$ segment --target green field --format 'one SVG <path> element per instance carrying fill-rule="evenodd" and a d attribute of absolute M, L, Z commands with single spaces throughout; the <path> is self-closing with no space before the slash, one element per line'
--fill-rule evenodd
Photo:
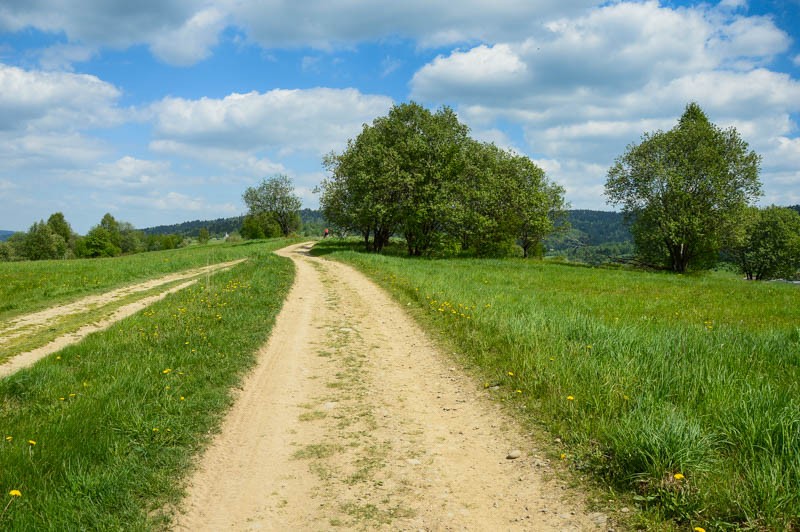
<path fill-rule="evenodd" d="M 665 519 L 682 527 L 796 529 L 800 520 L 800 286 L 778 283 L 748 283 L 723 272 L 694 276 L 590 268 L 525 260 L 419 260 L 350 251 L 348 243 L 322 242 L 315 252 L 351 263 L 387 287 L 455 347 L 497 393 L 533 423 L 540 424 L 561 440 L 563 460 L 575 470 L 591 471 L 601 484 L 628 494 L 644 511 L 639 518 L 648 527 Z"/>
<path fill-rule="evenodd" d="M 6 320 L 16 315 L 49 307 L 60 302 L 76 299 L 81 296 L 102 292 L 124 285 L 179 271 L 247 257 L 253 253 L 253 249 L 262 245 L 253 241 L 237 243 L 210 244 L 201 246 L 191 246 L 175 250 L 151 252 L 111 258 L 51 261 L 0 262 L 0 320 Z"/>
<path fill-rule="evenodd" d="M 252 259 L 214 277 L 214 282 L 194 285 L 117 324 L 0 381 L 0 483 L 4 496 L 0 530 L 146 530 L 168 526 L 168 508 L 180 499 L 183 481 L 191 469 L 193 456 L 206 444 L 231 402 L 231 392 L 254 362 L 257 349 L 265 342 L 294 276 L 291 262 L 270 252 L 289 243 L 287 239 L 214 249 L 221 261 L 246 255 Z M 189 249 L 160 254 L 141 263 L 121 259 L 59 262 L 42 265 L 49 273 L 64 265 L 64 279 L 81 279 L 77 265 L 88 267 L 85 277 L 99 280 L 88 289 L 130 281 L 114 269 L 120 264 L 142 264 L 141 271 L 129 266 L 138 278 L 206 263 L 201 251 Z M 157 272 L 159 261 L 169 268 Z M 43 295 L 37 305 L 46 304 Z"/>

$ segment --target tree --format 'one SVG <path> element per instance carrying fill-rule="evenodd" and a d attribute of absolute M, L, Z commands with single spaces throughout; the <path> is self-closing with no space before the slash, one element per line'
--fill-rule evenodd
<path fill-rule="evenodd" d="M 23 255 L 26 259 L 31 260 L 64 259 L 67 249 L 67 244 L 61 236 L 55 233 L 47 223 L 41 221 L 33 224 L 24 239 L 23 250 Z"/>
<path fill-rule="evenodd" d="M 434 248 L 452 208 L 449 187 L 461 170 L 468 128 L 459 122 L 454 112 L 446 106 L 434 113 L 412 102 L 394 106 L 385 117 L 376 118 L 371 125 L 364 125 L 357 138 L 348 142 L 347 149 L 341 154 L 329 154 L 323 162 L 332 177 L 321 184 L 321 207 L 327 220 L 339 227 L 361 233 L 368 248 L 380 252 L 393 233 L 398 232 L 404 236 L 410 255 L 420 255 Z"/>
<path fill-rule="evenodd" d="M 199 244 L 203 245 L 208 243 L 210 239 L 210 235 L 209 230 L 205 227 L 203 227 L 199 229 L 198 234 L 198 240 Z"/>
<path fill-rule="evenodd" d="M 371 125 L 364 125 L 357 138 L 349 141 L 344 153 L 327 155 L 323 163 L 332 176 L 322 182 L 320 204 L 326 219 L 341 229 L 360 232 L 368 249 L 380 252 L 393 233 L 403 234 L 409 255 L 470 250 L 478 255 L 507 254 L 520 240 L 526 252 L 553 228 L 557 211 L 563 208 L 563 189 L 549 182 L 540 168 L 527 158 L 504 151 L 491 144 L 480 143 L 469 138 L 467 127 L 460 123 L 452 110 L 445 107 L 433 113 L 413 102 L 394 106 L 385 117 L 376 118 Z"/>
<path fill-rule="evenodd" d="M 264 179 L 258 187 L 248 187 L 244 193 L 243 198 L 251 215 L 266 213 L 270 215 L 279 226 L 283 235 L 286 236 L 300 228 L 299 210 L 301 206 L 301 199 L 294 194 L 294 189 L 290 177 L 280 174 L 268 179 Z"/>
<path fill-rule="evenodd" d="M 764 209 L 752 208 L 748 210 L 742 232 L 737 243 L 733 245 L 731 251 L 741 271 L 750 280 L 759 280 L 775 278 L 794 278 L 800 268 L 800 214 L 788 208 L 772 206 Z"/>
<path fill-rule="evenodd" d="M 644 262 L 682 272 L 690 268 L 705 268 L 714 264 L 744 209 L 761 195 L 761 185 L 758 178 L 760 157 L 748 147 L 733 127 L 723 130 L 711 123 L 698 105 L 692 102 L 686 108 L 677 125 L 669 131 L 643 135 L 641 144 L 629 146 L 609 170 L 604 192 L 612 205 L 621 205 L 631 228 L 638 255 Z"/>
<path fill-rule="evenodd" d="M 542 240 L 557 228 L 562 231 L 568 227 L 566 220 L 566 204 L 564 198 L 565 188 L 548 180 L 543 170 L 526 157 L 517 156 L 512 158 L 509 164 L 512 177 L 509 181 L 512 185 L 508 196 L 514 222 L 515 235 L 519 244 L 523 251 L 523 257 L 528 258 L 532 250 L 540 258 L 543 254 Z"/>
<path fill-rule="evenodd" d="M 120 255 L 122 252 L 121 248 L 115 243 L 115 240 L 119 241 L 119 234 L 114 235 L 106 226 L 100 224 L 92 228 L 81 241 L 79 246 L 76 249 L 78 255 L 86 257 L 112 257 Z"/>
<path fill-rule="evenodd" d="M 397 229 L 401 219 L 402 184 L 398 178 L 395 158 L 381 141 L 379 131 L 373 126 L 365 124 L 357 138 L 348 141 L 347 149 L 340 155 L 331 153 L 324 158 L 323 164 L 332 176 L 320 184 L 320 204 L 325 218 L 335 226 L 345 231 L 356 231 L 363 237 L 367 250 L 380 252 Z"/>
<path fill-rule="evenodd" d="M 54 233 L 62 237 L 64 241 L 68 244 L 74 239 L 74 234 L 70 225 L 66 220 L 64 214 L 60 212 L 56 212 L 49 217 L 47 223 Z"/>
<path fill-rule="evenodd" d="M 245 239 L 257 239 L 272 238 L 280 236 L 282 232 L 281 228 L 269 213 L 262 213 L 258 214 L 251 214 L 244 217 L 240 231 L 241 236 Z"/>

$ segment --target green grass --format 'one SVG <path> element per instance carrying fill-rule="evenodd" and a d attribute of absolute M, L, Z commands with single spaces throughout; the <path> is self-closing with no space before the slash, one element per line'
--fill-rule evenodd
<path fill-rule="evenodd" d="M 459 349 L 489 385 L 500 384 L 497 394 L 520 408 L 516 410 L 561 439 L 567 462 L 578 470 L 591 471 L 605 483 L 630 494 L 642 509 L 649 526 L 664 519 L 681 527 L 703 526 L 707 529 L 749 527 L 784 530 L 800 528 L 800 287 L 778 283 L 748 283 L 723 272 L 692 276 L 588 268 L 526 260 L 424 260 L 356 253 L 335 242 L 322 242 L 315 251 L 352 263 L 387 287 L 400 299 L 416 305 L 418 315 Z"/>
<path fill-rule="evenodd" d="M 233 400 L 230 392 L 254 362 L 256 349 L 265 342 L 294 276 L 291 262 L 269 253 L 286 242 L 276 241 L 246 247 L 252 259 L 227 272 L 218 273 L 211 285 L 199 284 L 171 296 L 143 311 L 0 382 L 0 488 L 9 506 L 0 519 L 0 530 L 145 530 L 168 527 L 169 515 L 161 511 L 180 500 L 184 480 L 191 471 L 194 456 L 206 444 Z M 23 496 L 11 499 L 9 490 L 20 490 Z"/>
<path fill-rule="evenodd" d="M 143 253 L 113 258 L 106 258 L 51 261 L 0 262 L 0 320 L 5 320 L 17 315 L 48 307 L 54 304 L 105 291 L 121 286 L 174 272 L 247 257 L 256 249 L 264 244 L 260 240 L 238 243 L 211 244 L 200 246 L 191 246 L 175 250 Z"/>

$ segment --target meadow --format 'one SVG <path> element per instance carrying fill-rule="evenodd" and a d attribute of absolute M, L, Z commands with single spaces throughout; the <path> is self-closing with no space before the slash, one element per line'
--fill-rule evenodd
<path fill-rule="evenodd" d="M 726 272 L 686 275 L 590 268 L 544 261 L 468 259 L 429 260 L 360 253 L 347 243 L 324 241 L 314 251 L 352 264 L 386 287 L 457 352 L 494 393 L 530 423 L 542 426 L 559 442 L 554 458 L 582 474 L 591 473 L 602 488 L 625 494 L 639 509 L 631 522 L 646 527 L 794 530 L 800 523 L 800 286 L 773 282 L 746 282 Z"/>
<path fill-rule="evenodd" d="M 179 271 L 247 257 L 253 252 L 253 246 L 260 246 L 252 241 L 236 243 L 220 243 L 189 246 L 181 249 L 142 253 L 112 258 L 10 262 L 0 262 L 0 320 L 8 319 L 16 315 L 33 311 L 82 296 L 103 292 L 124 285 Z"/>
<path fill-rule="evenodd" d="M 232 401 L 231 391 L 254 363 L 257 350 L 266 340 L 294 276 L 292 263 L 270 252 L 291 243 L 282 239 L 243 245 L 181 250 L 123 259 L 60 262 L 56 264 L 24 264 L 25 274 L 36 278 L 64 266 L 60 282 L 71 287 L 49 297 L 62 297 L 130 281 L 133 274 L 142 277 L 206 264 L 208 251 L 219 261 L 248 256 L 250 260 L 173 295 L 128 318 L 0 381 L 0 482 L 4 499 L 0 512 L 0 530 L 148 530 L 168 527 L 171 508 L 180 500 L 183 481 L 192 469 L 193 457 L 207 443 Z M 42 295 L 34 306 L 45 304 Z M 82 264 L 88 269 L 82 272 L 75 268 Z M 220 504 L 224 504 L 225 493 L 220 493 Z M 62 285 L 54 281 L 55 292 Z M 94 281 L 82 284 L 83 277 Z"/>

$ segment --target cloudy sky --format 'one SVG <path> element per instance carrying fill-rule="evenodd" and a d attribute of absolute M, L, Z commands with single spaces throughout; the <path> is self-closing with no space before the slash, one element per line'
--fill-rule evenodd
<path fill-rule="evenodd" d="M 77 232 L 84 233 L 107 212 L 138 227 L 243 214 L 242 191 L 266 177 L 282 172 L 291 176 L 306 207 L 318 207 L 313 189 L 324 176 L 320 157 L 331 150 L 340 151 L 365 123 L 385 114 L 392 104 L 414 100 L 433 109 L 449 104 L 475 136 L 529 156 L 565 187 L 572 207 L 609 210 L 602 193 L 608 167 L 629 143 L 638 141 L 643 132 L 671 128 L 687 103 L 697 101 L 717 125 L 734 126 L 762 157 L 763 204 L 800 204 L 800 0 L 728 0 L 704 2 L 553 0 L 370 1 L 342 0 L 4 0 L 0 6 L 0 229 L 25 230 L 34 222 L 61 210 Z"/>

